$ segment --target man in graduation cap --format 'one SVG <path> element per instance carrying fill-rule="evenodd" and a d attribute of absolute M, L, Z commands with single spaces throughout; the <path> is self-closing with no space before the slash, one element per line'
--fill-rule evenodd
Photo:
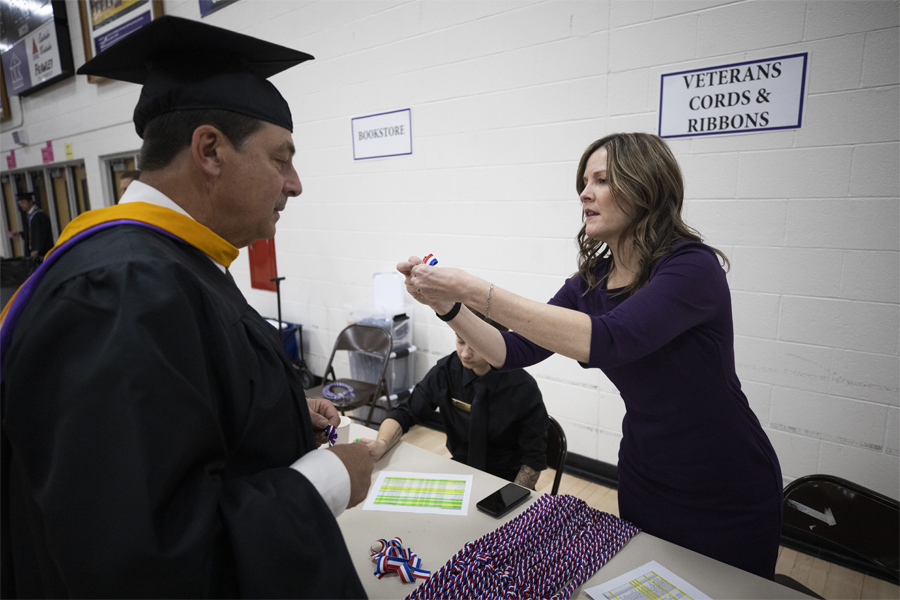
<path fill-rule="evenodd" d="M 16 194 L 17 203 L 24 216 L 24 233 L 15 232 L 14 236 L 23 238 L 26 256 L 37 257 L 42 257 L 53 247 L 53 239 L 50 219 L 47 215 L 35 202 L 34 193 L 30 192 L 23 192 Z"/>
<path fill-rule="evenodd" d="M 316 451 L 325 424 L 339 422 L 333 405 L 308 400 L 275 331 L 247 303 L 226 270 L 242 246 L 272 236 L 287 199 L 302 193 L 294 166 L 290 108 L 267 78 L 312 56 L 197 22 L 165 16 L 151 23 L 85 64 L 78 72 L 144 84 L 133 118 L 143 142 L 140 180 L 132 183 L 118 205 L 85 213 L 69 225 L 38 271 L 23 285 L 4 313 L 0 337 L 2 356 L 2 576 L 4 597 L 364 597 L 364 593 L 334 516 L 366 498 L 373 464 L 364 444 L 349 444 Z"/>

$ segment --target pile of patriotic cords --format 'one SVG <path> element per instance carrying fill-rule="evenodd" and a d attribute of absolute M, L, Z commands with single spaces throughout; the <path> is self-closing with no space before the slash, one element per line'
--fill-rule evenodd
<path fill-rule="evenodd" d="M 410 549 L 403 550 L 401 538 L 395 537 L 389 541 L 383 539 L 377 540 L 372 547 L 370 556 L 376 564 L 375 576 L 380 580 L 385 574 L 392 572 L 398 573 L 403 583 L 410 583 L 417 579 L 428 579 L 430 572 L 421 568 L 421 559 Z"/>
<path fill-rule="evenodd" d="M 568 495 L 554 496 L 544 494 L 526 511 L 493 532 L 466 546 L 408 596 L 407 600 L 470 598 L 549 598 L 566 600 L 639 531 L 637 527 L 612 515 L 591 508 L 582 500 Z"/>

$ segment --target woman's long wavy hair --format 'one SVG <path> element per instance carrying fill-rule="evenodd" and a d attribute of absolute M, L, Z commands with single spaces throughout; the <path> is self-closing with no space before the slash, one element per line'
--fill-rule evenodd
<path fill-rule="evenodd" d="M 638 262 L 638 272 L 634 280 L 617 294 L 631 295 L 648 283 L 652 266 L 669 251 L 677 240 L 702 241 L 699 233 L 684 223 L 681 216 L 684 191 L 682 174 L 676 160 L 665 142 L 655 135 L 643 133 L 619 133 L 607 136 L 592 143 L 582 155 L 577 172 L 576 187 L 579 197 L 585 188 L 584 175 L 588 159 L 602 147 L 607 150 L 607 180 L 613 199 L 631 220 L 618 241 L 618 248 L 610 249 L 604 241 L 592 239 L 586 235 L 586 225 L 583 224 L 576 238 L 579 249 L 578 260 L 578 272 L 587 284 L 586 293 L 599 285 L 615 271 L 615 255 L 623 250 L 623 244 L 631 244 L 631 250 Z M 598 280 L 595 275 L 597 262 L 610 254 L 607 250 L 612 250 L 609 268 L 605 277 Z M 728 269 L 729 264 L 727 257 L 717 249 L 713 248 Z"/>

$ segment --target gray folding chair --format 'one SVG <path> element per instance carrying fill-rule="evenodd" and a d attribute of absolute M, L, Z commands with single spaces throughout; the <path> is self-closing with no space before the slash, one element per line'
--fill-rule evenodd
<path fill-rule="evenodd" d="M 312 398 L 327 398 L 324 392 L 327 387 L 341 398 L 328 398 L 338 411 L 342 413 L 366 405 L 370 406 L 365 423 L 366 427 L 370 425 L 377 399 L 382 396 L 387 397 L 388 410 L 390 410 L 390 400 L 385 376 L 392 349 L 392 336 L 389 330 L 377 326 L 361 324 L 350 324 L 339 334 L 326 367 L 322 385 L 307 390 L 306 395 Z M 352 360 L 349 355 L 356 353 L 364 359 L 367 366 L 374 366 L 372 381 L 365 381 L 357 379 L 336 377 L 333 364 L 336 354 L 340 351 L 348 352 L 348 360 Z M 347 392 L 348 386 L 353 393 Z"/>

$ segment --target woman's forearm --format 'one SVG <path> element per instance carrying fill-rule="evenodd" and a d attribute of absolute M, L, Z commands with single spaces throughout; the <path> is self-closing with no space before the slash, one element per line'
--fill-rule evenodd
<path fill-rule="evenodd" d="M 462 339 L 489 363 L 496 368 L 501 368 L 506 362 L 506 347 L 505 342 L 499 330 L 479 318 L 463 306 L 458 315 L 448 323 L 458 336 Z"/>
<path fill-rule="evenodd" d="M 530 300 L 495 286 L 492 290 L 489 282 L 456 268 L 436 267 L 420 264 L 420 259 L 411 256 L 410 261 L 398 264 L 398 270 L 406 276 L 407 291 L 419 301 L 430 306 L 440 315 L 448 314 L 456 301 L 460 301 L 550 351 L 584 362 L 589 361 L 592 324 L 590 317 L 577 311 Z M 457 334 L 495 367 L 502 367 L 506 360 L 506 347 L 502 337 L 498 331 L 463 309 L 455 318 L 448 322 Z"/>
<path fill-rule="evenodd" d="M 470 275 L 465 286 L 465 303 L 477 310 L 483 312 L 493 320 L 506 326 L 536 344 L 554 352 L 585 363 L 589 361 L 592 324 L 590 317 L 583 313 L 577 311 L 530 300 L 496 286 L 490 289 L 491 283 Z M 463 338 L 487 358 L 475 342 Z M 487 299 L 490 290 L 490 315 L 487 315 Z M 506 353 L 505 344 L 503 344 L 502 357 L 505 363 Z M 500 343 L 504 343 L 501 335 L 495 330 Z M 493 366 L 502 366 L 489 360 Z M 450 322 L 451 326 L 459 317 Z"/>

